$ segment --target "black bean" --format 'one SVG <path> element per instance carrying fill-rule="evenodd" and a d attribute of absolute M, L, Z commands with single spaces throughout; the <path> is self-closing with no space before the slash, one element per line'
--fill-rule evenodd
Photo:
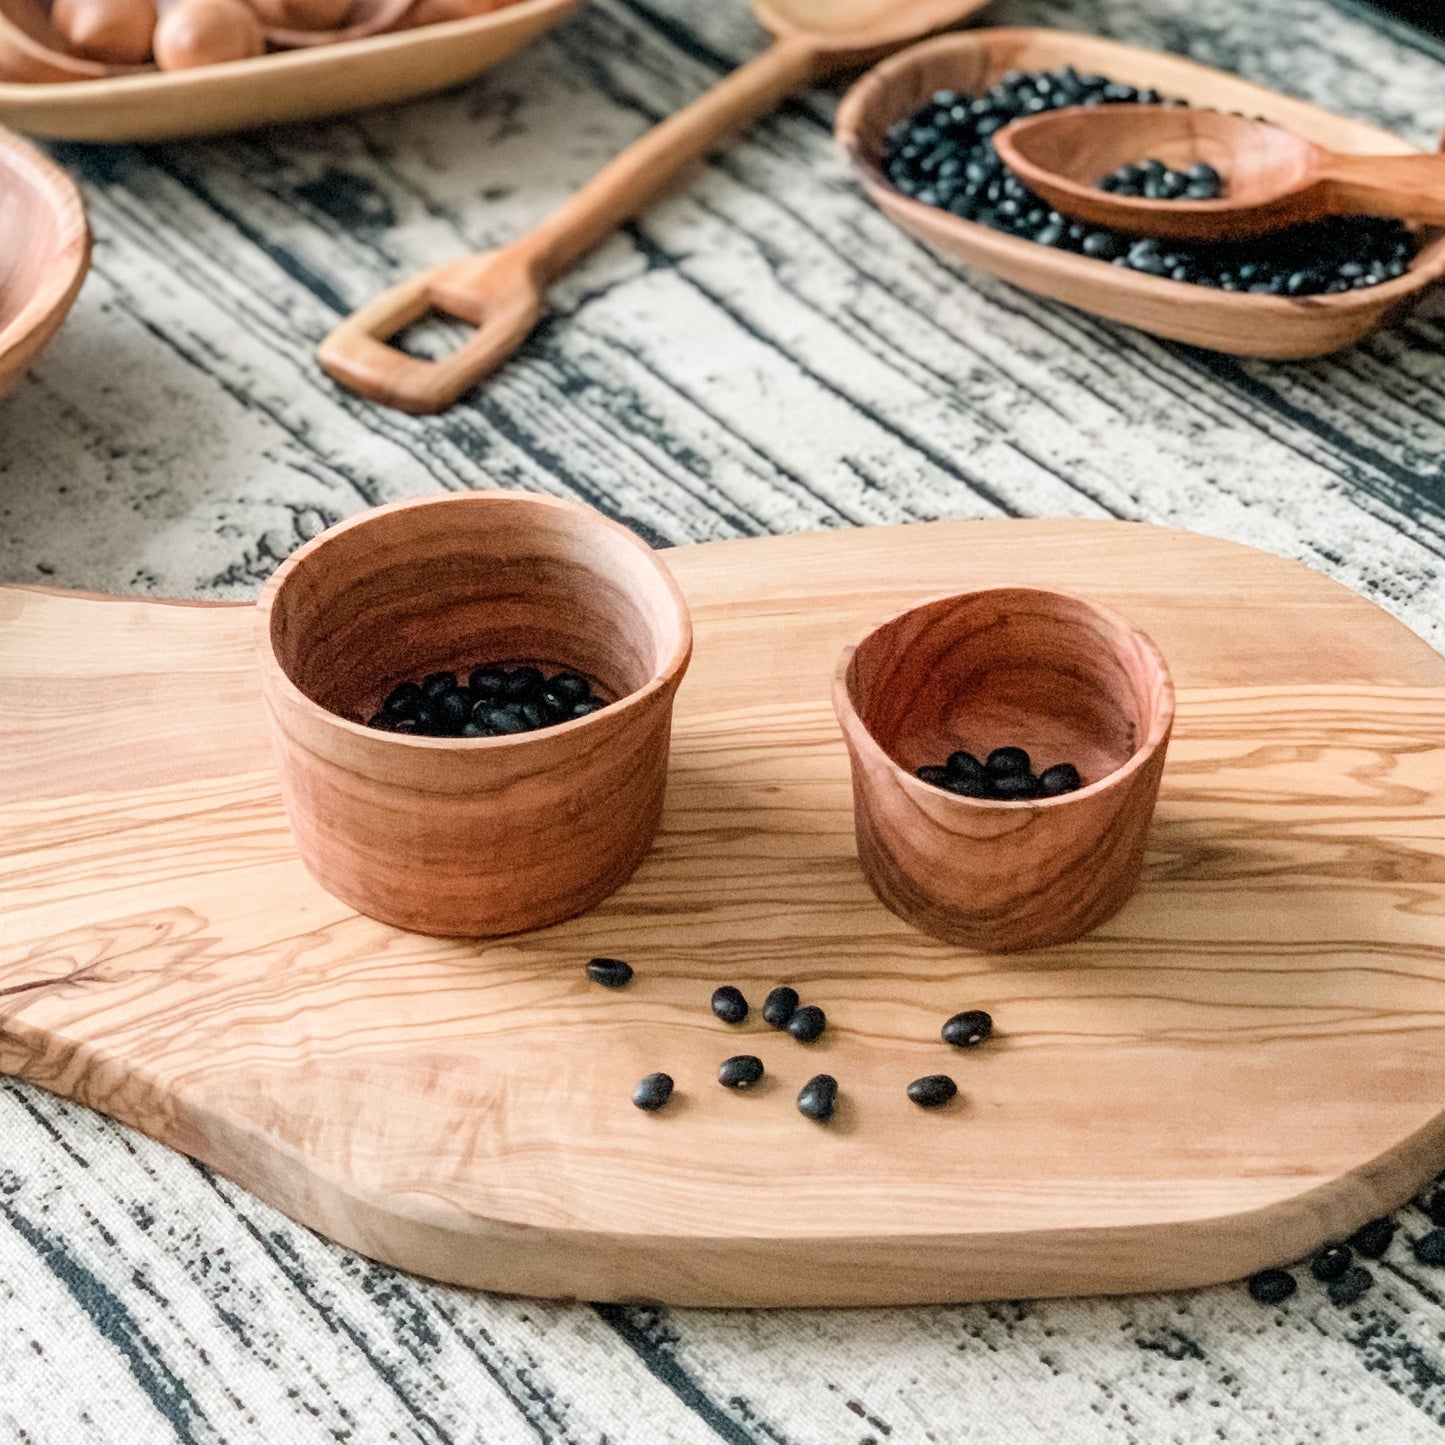
<path fill-rule="evenodd" d="M 1374 1278 L 1370 1271 L 1362 1267 L 1354 1267 L 1327 1285 L 1327 1296 L 1335 1306 L 1344 1307 L 1354 1303 L 1374 1284 Z"/>
<path fill-rule="evenodd" d="M 469 721 L 462 725 L 460 736 L 464 738 L 479 738 L 496 735 L 475 722 Z"/>
<path fill-rule="evenodd" d="M 747 1089 L 761 1080 L 764 1074 L 764 1066 L 762 1060 L 753 1055 L 740 1055 L 728 1058 L 721 1063 L 718 1070 L 718 1081 L 722 1086 L 733 1089 Z"/>
<path fill-rule="evenodd" d="M 1445 1228 L 1436 1227 L 1421 1238 L 1412 1242 L 1411 1248 L 1417 1260 L 1425 1264 L 1434 1266 L 1445 1265 Z"/>
<path fill-rule="evenodd" d="M 828 1074 L 819 1074 L 811 1079 L 804 1085 L 797 1098 L 797 1108 L 806 1117 L 819 1122 L 828 1121 L 835 1113 L 838 1088 L 837 1080 Z"/>
<path fill-rule="evenodd" d="M 540 692 L 544 680 L 541 672 L 533 666 L 523 666 L 514 670 L 507 675 L 503 690 L 503 697 L 510 702 L 519 702 L 532 698 Z"/>
<path fill-rule="evenodd" d="M 947 769 L 940 766 L 926 765 L 917 769 L 915 775 L 924 782 L 936 787 L 946 787 L 950 779 Z"/>
<path fill-rule="evenodd" d="M 456 688 L 438 695 L 434 701 L 443 721 L 451 725 L 457 731 L 470 717 L 472 706 L 470 695 Z"/>
<path fill-rule="evenodd" d="M 518 734 L 528 730 L 528 722 L 510 707 L 479 704 L 473 715 L 473 721 L 497 734 Z"/>
<path fill-rule="evenodd" d="M 1022 773 L 996 777 L 991 780 L 988 796 L 996 800 L 1007 801 L 1016 801 L 1029 800 L 1038 796 L 1038 779 L 1031 773 Z"/>
<path fill-rule="evenodd" d="M 1371 1259 L 1382 1259 L 1399 1227 L 1388 1217 L 1381 1217 L 1369 1222 L 1356 1231 L 1347 1242 L 1360 1254 Z"/>
<path fill-rule="evenodd" d="M 634 976 L 634 969 L 626 961 L 605 957 L 598 957 L 591 960 L 586 966 L 586 973 L 592 981 L 608 988 L 620 988 L 626 986 Z"/>
<path fill-rule="evenodd" d="M 820 1007 L 810 1005 L 798 1008 L 793 1012 L 786 1026 L 791 1036 L 799 1042 L 810 1043 L 820 1038 L 826 1028 L 827 1022 L 825 1013 Z"/>
<path fill-rule="evenodd" d="M 476 699 L 491 701 L 501 697 L 506 685 L 506 671 L 495 665 L 487 665 L 473 670 L 468 681 L 469 688 Z"/>
<path fill-rule="evenodd" d="M 749 1008 L 746 998 L 739 989 L 733 986 L 723 986 L 716 989 L 712 995 L 711 1006 L 713 1013 L 723 1022 L 734 1025 L 743 1023 L 748 1018 Z"/>
<path fill-rule="evenodd" d="M 762 1010 L 763 1019 L 772 1027 L 779 1030 L 786 1029 L 798 1007 L 800 1000 L 797 991 L 788 986 L 779 986 L 771 991 L 765 1000 Z"/>
<path fill-rule="evenodd" d="M 571 717 L 576 718 L 584 717 L 601 710 L 606 707 L 606 703 L 597 699 L 591 699 L 574 704 L 571 711 Z"/>
<path fill-rule="evenodd" d="M 941 1036 L 944 1042 L 952 1046 L 962 1048 L 974 1047 L 988 1040 L 992 1036 L 993 1022 L 990 1014 L 982 1010 L 969 1010 L 957 1014 L 946 1021 L 941 1030 Z"/>
<path fill-rule="evenodd" d="M 1310 1271 L 1317 1280 L 1327 1283 L 1339 1278 L 1349 1269 L 1353 1261 L 1353 1252 L 1347 1245 L 1335 1244 L 1325 1246 L 1313 1258 L 1310 1263 Z"/>
<path fill-rule="evenodd" d="M 378 712 L 367 720 L 367 726 L 374 729 L 389 731 L 397 731 L 401 722 L 409 720 L 392 717 L 384 712 Z"/>
<path fill-rule="evenodd" d="M 1435 1191 L 1427 1200 L 1423 1207 L 1433 1224 L 1445 1226 L 1445 1189 Z"/>
<path fill-rule="evenodd" d="M 986 766 L 989 775 L 995 779 L 1006 776 L 1026 774 L 1031 772 L 1031 759 L 1024 749 L 1016 747 L 1004 747 L 993 750 L 988 756 Z"/>
<path fill-rule="evenodd" d="M 405 681 L 396 686 L 389 694 L 382 705 L 381 712 L 392 718 L 400 719 L 413 717 L 417 706 L 422 696 L 422 690 L 415 682 Z"/>
<path fill-rule="evenodd" d="M 441 736 L 448 728 L 436 698 L 426 698 L 417 704 L 413 719 L 418 733 L 429 736 Z"/>
<path fill-rule="evenodd" d="M 1253 1299 L 1262 1304 L 1272 1305 L 1281 1303 L 1295 1293 L 1297 1286 L 1293 1276 L 1281 1269 L 1267 1269 L 1251 1277 L 1247 1283 L 1248 1292 Z"/>
<path fill-rule="evenodd" d="M 947 790 L 959 796 L 974 798 L 989 798 L 994 796 L 993 781 L 986 776 L 967 778 L 949 776 L 944 784 Z"/>
<path fill-rule="evenodd" d="M 547 725 L 550 720 L 538 699 L 532 698 L 515 705 L 516 711 L 532 731 Z"/>
<path fill-rule="evenodd" d="M 945 763 L 946 773 L 955 778 L 977 778 L 984 776 L 985 766 L 978 758 L 966 750 L 958 750 L 949 755 Z"/>
<path fill-rule="evenodd" d="M 444 671 L 431 674 L 424 679 L 421 685 L 421 691 L 424 697 L 433 699 L 444 693 L 455 689 L 457 685 L 456 673 Z"/>
<path fill-rule="evenodd" d="M 559 673 L 552 678 L 548 688 L 574 704 L 586 700 L 591 694 L 590 683 L 580 675 L 568 673 Z"/>
<path fill-rule="evenodd" d="M 931 1109 L 940 1107 L 948 1103 L 958 1094 L 956 1082 L 949 1075 L 937 1074 L 923 1077 L 915 1080 L 907 1086 L 907 1094 L 909 1099 L 918 1106 Z"/>
<path fill-rule="evenodd" d="M 1078 790 L 1082 785 L 1082 779 L 1076 767 L 1069 763 L 1062 763 L 1046 769 L 1038 778 L 1038 791 L 1041 796 L 1050 797 L 1063 795 Z"/>
<path fill-rule="evenodd" d="M 655 1111 L 664 1107 L 672 1097 L 674 1089 L 674 1081 L 667 1073 L 657 1072 L 645 1076 L 636 1086 L 632 1095 L 632 1101 L 637 1108 L 649 1112 Z"/>

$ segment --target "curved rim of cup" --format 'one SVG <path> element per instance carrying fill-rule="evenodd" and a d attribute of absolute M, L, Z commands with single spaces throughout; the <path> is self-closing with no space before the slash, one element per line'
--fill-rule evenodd
<path fill-rule="evenodd" d="M 690 610 L 678 584 L 656 550 L 628 528 L 584 503 L 528 491 L 488 490 L 403 499 L 369 509 L 340 522 L 294 551 L 268 578 L 255 604 L 256 644 L 265 681 L 279 688 L 287 700 L 329 727 L 371 743 L 429 751 L 515 749 L 604 724 L 678 682 L 690 659 L 694 642 Z M 297 686 L 277 657 L 270 632 L 275 598 L 296 569 L 340 533 L 361 528 L 385 515 L 434 506 L 484 505 L 501 501 L 534 505 L 583 517 L 589 526 L 613 532 L 646 557 L 672 600 L 680 630 L 676 647 L 646 683 L 593 714 L 524 733 L 481 738 L 451 738 L 387 732 L 341 716 L 320 705 Z"/>
<path fill-rule="evenodd" d="M 1171 671 L 1159 647 L 1146 632 L 1117 611 L 1076 594 L 1058 589 L 1001 585 L 938 595 L 903 608 L 874 625 L 859 639 L 843 648 L 834 673 L 833 698 L 835 712 L 848 738 L 882 760 L 911 793 L 920 798 L 988 810 L 1054 809 L 1089 799 L 1122 784 L 1156 754 L 1172 732 L 1176 709 L 1176 690 Z M 1073 792 L 1047 798 L 1004 800 L 965 797 L 926 783 L 896 761 L 876 739 L 855 708 L 849 684 L 849 671 L 858 649 L 875 634 L 915 612 L 942 604 L 998 593 L 1061 598 L 1084 607 L 1137 638 L 1157 665 L 1164 686 L 1148 736 L 1139 743 L 1126 761 L 1097 781 Z"/>

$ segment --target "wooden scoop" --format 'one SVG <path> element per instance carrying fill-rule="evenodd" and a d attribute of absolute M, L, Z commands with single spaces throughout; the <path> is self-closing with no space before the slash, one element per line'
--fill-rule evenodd
<path fill-rule="evenodd" d="M 353 314 L 322 343 L 317 357 L 331 377 L 369 399 L 415 414 L 441 412 L 508 358 L 526 338 L 542 314 L 546 289 L 586 253 L 670 188 L 678 173 L 728 135 L 748 125 L 795 90 L 843 69 L 870 61 L 981 10 L 988 0 L 754 0 L 754 11 L 777 43 L 626 150 L 553 215 L 512 245 L 433 268 L 395 287 Z M 386 343 L 427 314 L 441 314 L 472 323 L 478 331 L 451 356 L 439 362 L 413 358 Z"/>
<path fill-rule="evenodd" d="M 1438 155 L 1358 155 L 1333 152 L 1276 125 L 1236 115 L 1181 107 L 1105 105 L 1062 109 L 1015 121 L 994 136 L 997 154 L 1025 185 L 1061 213 L 1104 227 L 1164 238 L 1212 242 L 1235 241 L 1332 215 L 1359 214 L 1445 224 L 1445 157 Z M 1224 195 L 1214 200 L 1154 200 L 1119 195 L 1099 189 L 1098 182 L 1123 164 L 1134 164 L 1154 158 L 1179 171 L 1198 161 L 1212 165 L 1224 181 Z"/>

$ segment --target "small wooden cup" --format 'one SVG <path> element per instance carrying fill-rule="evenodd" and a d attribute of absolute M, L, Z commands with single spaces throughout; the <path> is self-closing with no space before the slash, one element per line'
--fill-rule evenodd
<path fill-rule="evenodd" d="M 950 942 L 994 953 L 1039 948 L 1077 939 L 1117 912 L 1136 889 L 1174 715 L 1174 688 L 1161 653 L 1144 633 L 1106 609 L 1064 594 L 1023 588 L 996 588 L 939 599 L 897 615 L 841 654 L 833 696 L 852 762 L 857 843 L 862 868 L 881 902 L 916 928 Z M 1086 786 L 1057 798 L 1010 802 L 964 798 L 919 780 L 914 771 L 963 748 L 981 758 L 1003 745 L 1024 747 L 1038 769 L 1074 762 Z"/>
<path fill-rule="evenodd" d="M 689 611 L 669 571 L 641 539 L 587 507 L 540 495 L 496 491 L 436 497 L 387 505 L 343 523 L 300 549 L 269 580 L 259 600 L 257 637 L 263 693 L 286 808 L 302 860 L 323 887 L 359 911 L 402 928 L 435 935 L 496 936 L 549 925 L 594 906 L 629 878 L 654 839 L 663 803 L 674 696 L 691 656 Z M 480 739 L 442 739 L 384 732 L 363 725 L 397 683 L 444 669 L 464 673 L 492 660 L 582 673 L 611 705 L 589 716 L 530 734 Z"/>

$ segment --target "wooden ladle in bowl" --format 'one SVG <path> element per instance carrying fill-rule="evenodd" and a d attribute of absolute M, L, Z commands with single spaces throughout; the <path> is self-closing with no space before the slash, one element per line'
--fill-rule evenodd
<path fill-rule="evenodd" d="M 994 143 L 1001 160 L 1027 187 L 1061 213 L 1104 227 L 1163 238 L 1209 242 L 1237 241 L 1333 215 L 1359 214 L 1445 224 L 1445 155 L 1367 156 L 1334 152 L 1274 124 L 1223 112 L 1164 106 L 1100 105 L 1065 108 L 1017 120 L 995 134 Z M 1098 189 L 1100 179 L 1126 164 L 1134 164 L 1153 158 L 1178 171 L 1200 161 L 1213 166 L 1225 183 L 1220 199 L 1145 199 Z"/>
<path fill-rule="evenodd" d="M 526 338 L 542 315 L 546 288 L 614 230 L 665 192 L 683 169 L 726 136 L 746 126 L 802 86 L 883 55 L 978 12 L 989 0 L 753 0 L 754 13 L 776 39 L 768 50 L 628 148 L 556 212 L 511 245 L 436 267 L 397 285 L 353 314 L 322 343 L 317 357 L 329 376 L 369 399 L 416 415 L 443 411 L 509 357 Z M 429 313 L 473 323 L 477 332 L 447 358 L 435 361 L 412 357 L 387 343 Z"/>

